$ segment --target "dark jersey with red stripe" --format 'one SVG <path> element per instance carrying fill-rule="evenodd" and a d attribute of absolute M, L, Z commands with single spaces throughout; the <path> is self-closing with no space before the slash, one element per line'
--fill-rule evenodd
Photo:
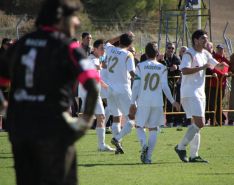
<path fill-rule="evenodd" d="M 42 126 L 45 128 L 50 127 L 54 124 L 58 124 L 54 119 L 60 116 L 62 112 L 68 110 L 72 102 L 73 90 L 76 81 L 85 84 L 88 79 L 92 79 L 98 77 L 95 70 L 86 69 L 84 65 L 85 56 L 81 49 L 78 48 L 76 43 L 72 42 L 62 33 L 47 27 L 38 30 L 25 36 L 21 39 L 7 52 L 5 56 L 0 59 L 0 86 L 3 86 L 11 82 L 11 87 L 9 99 L 8 118 L 10 126 L 12 123 L 14 128 L 19 130 L 33 127 L 31 122 L 35 122 L 33 128 Z M 35 120 L 38 121 L 38 126 Z"/>

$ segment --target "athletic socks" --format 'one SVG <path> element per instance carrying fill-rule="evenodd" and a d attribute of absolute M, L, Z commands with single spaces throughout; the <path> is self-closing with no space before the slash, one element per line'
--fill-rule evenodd
<path fill-rule="evenodd" d="M 126 135 L 130 133 L 132 129 L 134 124 L 132 120 L 128 121 L 124 124 L 124 125 L 122 129 L 119 134 L 114 137 L 119 141 Z"/>
<path fill-rule="evenodd" d="M 156 144 L 157 140 L 157 131 L 155 130 L 151 130 L 153 131 L 149 131 L 148 146 L 147 159 L 151 160 L 152 154 Z"/>
<path fill-rule="evenodd" d="M 193 158 L 197 157 L 198 156 L 198 152 L 200 147 L 200 132 L 199 132 L 197 133 L 196 133 L 194 137 L 190 143 L 190 157 Z"/>
<path fill-rule="evenodd" d="M 98 142 L 98 148 L 100 149 L 104 147 L 105 145 L 105 128 L 99 127 L 98 128 L 97 126 L 96 131 Z"/>
<path fill-rule="evenodd" d="M 114 123 L 113 121 L 112 126 L 112 133 L 113 137 L 117 136 L 120 132 L 121 130 L 120 123 Z"/>
<path fill-rule="evenodd" d="M 110 116 L 110 112 L 108 107 L 109 106 L 105 107 L 105 127 L 108 121 Z"/>
<path fill-rule="evenodd" d="M 198 133 L 200 129 L 194 124 L 193 124 L 189 126 L 186 133 L 181 141 L 178 145 L 178 149 L 181 150 L 185 150 L 187 145 L 189 144 L 194 137 L 196 133 Z"/>
<path fill-rule="evenodd" d="M 143 128 L 138 128 L 136 129 L 137 131 L 138 138 L 139 140 L 142 148 L 144 145 L 146 145 L 146 141 L 147 137 L 146 139 L 146 134 Z"/>

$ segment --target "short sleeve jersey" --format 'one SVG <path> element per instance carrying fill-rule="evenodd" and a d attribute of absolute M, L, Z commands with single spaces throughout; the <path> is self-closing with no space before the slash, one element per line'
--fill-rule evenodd
<path fill-rule="evenodd" d="M 8 113 L 27 118 L 34 117 L 49 117 L 52 115 L 57 114 L 68 109 L 71 104 L 71 100 L 73 95 L 73 89 L 77 81 L 83 85 L 88 79 L 93 79 L 94 77 L 98 77 L 96 70 L 89 69 L 83 53 L 77 46 L 76 42 L 71 42 L 65 35 L 50 28 L 46 27 L 26 35 L 17 42 L 14 47 L 9 50 L 9 56 L 0 59 L 0 86 L 5 84 L 1 82 L 11 81 L 11 89 L 9 99 L 9 104 Z"/>
<path fill-rule="evenodd" d="M 155 60 L 145 60 L 147 61 L 138 64 L 136 68 L 136 73 L 135 80 L 140 80 L 140 89 L 138 94 L 137 103 L 138 106 L 155 107 L 163 106 L 163 96 L 162 85 L 163 83 L 167 84 L 167 67 L 162 64 L 161 64 Z"/>
<path fill-rule="evenodd" d="M 111 85 L 124 85 L 129 84 L 130 86 L 129 77 L 129 72 L 131 71 L 135 71 L 134 57 L 133 57 L 132 53 L 124 49 L 117 47 L 114 46 L 109 43 L 108 42 L 105 46 L 106 52 L 107 76 L 108 82 Z"/>
<path fill-rule="evenodd" d="M 186 75 L 182 75 L 181 90 L 181 98 L 188 97 L 190 97 L 205 98 L 205 94 L 204 90 L 205 86 L 205 70 L 201 70 L 197 72 L 192 74 Z M 195 48 L 189 48 L 189 50 L 183 55 L 182 62 L 180 66 L 180 69 L 187 68 L 193 68 L 200 67 L 208 63 L 210 63 L 214 68 L 218 63 L 212 56 L 209 52 L 203 49 L 200 53 L 193 49 Z"/>

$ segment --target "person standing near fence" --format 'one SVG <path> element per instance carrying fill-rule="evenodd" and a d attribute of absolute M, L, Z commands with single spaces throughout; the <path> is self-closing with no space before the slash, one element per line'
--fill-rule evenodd
<path fill-rule="evenodd" d="M 176 88 L 176 81 L 179 80 L 172 77 L 179 76 L 181 72 L 179 69 L 179 66 L 181 62 L 181 61 L 177 55 L 175 53 L 175 44 L 171 42 L 168 42 L 166 45 L 166 51 L 164 55 L 164 61 L 160 61 L 160 62 L 165 64 L 167 68 L 168 72 L 168 84 L 172 94 L 174 96 L 176 91 L 175 86 Z M 177 117 L 174 115 L 166 115 L 167 123 L 168 126 L 172 127 L 178 121 L 174 119 Z M 173 107 L 169 100 L 167 100 L 166 105 L 166 110 L 167 112 L 171 112 L 173 111 Z"/>
<path fill-rule="evenodd" d="M 79 7 L 76 3 L 65 0 L 45 0 L 35 22 L 36 30 L 22 37 L 13 47 L 8 50 L 6 57 L 0 59 L 0 85 L 3 86 L 7 82 L 11 81 L 11 87 L 9 99 L 9 105 L 7 113 L 7 121 L 9 124 L 9 138 L 12 145 L 12 150 L 14 157 L 14 164 L 16 175 L 16 181 L 17 185 L 77 185 L 77 163 L 74 142 L 83 136 L 91 124 L 98 93 L 96 85 L 99 78 L 97 71 L 88 68 L 83 51 L 77 48 L 77 43 L 71 41 L 79 24 L 79 18 L 74 14 L 78 11 Z M 73 88 L 77 80 L 83 85 L 87 91 L 87 95 L 83 117 L 77 118 L 72 118 L 69 111 L 72 99 Z M 6 102 L 1 98 L 0 107 L 6 107 Z"/>
<path fill-rule="evenodd" d="M 230 110 L 234 110 L 234 77 L 233 75 L 232 77 L 231 80 L 231 89 L 230 93 L 229 108 Z M 234 112 L 229 112 L 228 115 L 228 125 L 233 125 L 234 123 Z M 230 57 L 230 69 L 232 73 L 234 76 L 234 52 Z"/>
<path fill-rule="evenodd" d="M 209 84 L 211 86 L 210 89 L 210 106 L 211 110 L 215 110 L 215 106 L 214 102 L 215 102 L 216 89 L 218 88 L 217 102 L 216 107 L 216 121 L 218 125 L 224 125 L 225 123 L 226 117 L 222 112 L 222 122 L 224 123 L 220 123 L 220 109 L 222 105 L 220 105 L 220 100 L 224 98 L 225 94 L 226 84 L 227 78 L 222 76 L 228 74 L 229 70 L 228 66 L 223 69 L 213 69 L 212 72 L 214 74 L 216 73 L 218 78 L 212 78 L 211 81 L 211 85 Z M 229 62 L 227 58 L 225 56 L 225 50 L 224 45 L 220 44 L 219 43 L 216 47 L 216 51 L 213 55 L 213 56 L 219 63 L 224 62 L 228 64 L 229 64 Z M 217 80 L 219 81 L 218 86 L 217 88 Z M 222 91 L 222 97 L 220 96 L 221 94 L 221 89 Z M 220 89 L 220 87 L 221 83 L 222 85 Z M 212 118 L 210 119 L 212 120 Z M 212 123 L 212 121 L 210 122 Z M 214 124 L 215 126 L 215 123 Z"/>
<path fill-rule="evenodd" d="M 225 66 L 229 66 L 227 64 L 216 61 L 208 51 L 204 49 L 205 45 L 208 40 L 207 32 L 200 30 L 196 30 L 192 35 L 192 42 L 193 46 L 184 54 L 180 68 L 182 72 L 181 93 L 181 102 L 186 114 L 186 118 L 193 118 L 192 124 L 188 127 L 187 131 L 179 144 L 174 148 L 181 161 L 186 162 L 209 162 L 201 158 L 198 154 L 199 149 L 200 145 L 200 129 L 204 127 L 205 123 L 205 76 L 205 72 L 207 68 L 217 68 L 221 69 Z M 190 143 L 190 156 L 188 160 L 186 152 L 186 146 Z"/>

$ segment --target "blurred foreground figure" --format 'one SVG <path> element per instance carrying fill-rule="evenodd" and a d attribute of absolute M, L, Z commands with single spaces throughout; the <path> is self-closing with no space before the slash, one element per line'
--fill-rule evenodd
<path fill-rule="evenodd" d="M 11 86 L 7 116 L 7 121 L 9 124 L 9 136 L 13 151 L 16 174 L 16 179 L 17 185 L 73 185 L 77 184 L 76 157 L 75 149 L 73 144 L 81 137 L 90 126 L 98 94 L 96 84 L 99 79 L 95 68 L 90 69 L 86 64 L 83 52 L 77 48 L 77 43 L 70 41 L 76 30 L 79 25 L 79 20 L 75 13 L 78 9 L 77 5 L 64 0 L 45 0 L 36 20 L 36 31 L 26 35 L 17 42 L 13 47 L 9 49 L 5 56 L 0 59 L 0 84 L 2 88 L 11 81 Z M 82 118 L 72 118 L 69 113 L 69 108 L 71 104 L 73 89 L 77 79 L 87 91 L 87 95 L 84 112 Z M 6 108 L 7 103 L 1 95 L 0 105 L 2 109 Z"/>

